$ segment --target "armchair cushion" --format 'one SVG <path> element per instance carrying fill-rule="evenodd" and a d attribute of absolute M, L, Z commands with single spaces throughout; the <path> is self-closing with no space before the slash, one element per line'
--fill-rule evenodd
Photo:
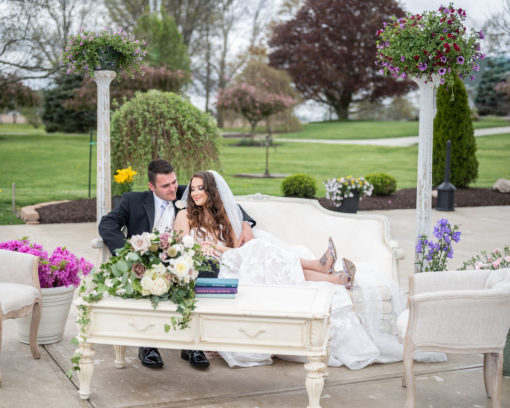
<path fill-rule="evenodd" d="M 2 313 L 5 317 L 11 312 L 32 305 L 36 299 L 40 297 L 39 291 L 34 286 L 14 283 L 0 283 L 0 300 Z"/>

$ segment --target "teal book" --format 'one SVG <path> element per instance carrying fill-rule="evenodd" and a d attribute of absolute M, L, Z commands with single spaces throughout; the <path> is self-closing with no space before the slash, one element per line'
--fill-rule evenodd
<path fill-rule="evenodd" d="M 228 279 L 208 278 L 197 278 L 195 282 L 195 287 L 238 287 L 238 279 Z"/>
<path fill-rule="evenodd" d="M 199 294 L 195 294 L 195 298 L 199 298 L 197 299 L 204 298 L 208 298 L 227 299 L 232 299 L 236 297 L 236 294 L 222 294 L 212 293 L 214 294 L 208 293 L 201 293 Z"/>

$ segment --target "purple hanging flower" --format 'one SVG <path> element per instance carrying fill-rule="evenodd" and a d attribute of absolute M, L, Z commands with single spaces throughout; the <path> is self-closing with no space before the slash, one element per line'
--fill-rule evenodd
<path fill-rule="evenodd" d="M 438 74 L 441 76 L 445 75 L 446 74 L 446 70 L 445 68 L 441 68 L 438 70 Z"/>
<path fill-rule="evenodd" d="M 418 67 L 420 71 L 424 71 L 426 70 L 428 65 L 426 63 L 422 62 L 421 61 Z"/>
<path fill-rule="evenodd" d="M 464 58 L 463 56 L 458 56 L 456 60 L 458 62 L 456 63 L 460 65 L 464 64 L 465 59 Z"/>

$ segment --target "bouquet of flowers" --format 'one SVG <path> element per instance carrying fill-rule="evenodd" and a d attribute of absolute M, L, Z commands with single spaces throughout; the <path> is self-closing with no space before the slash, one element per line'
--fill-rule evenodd
<path fill-rule="evenodd" d="M 437 11 L 427 11 L 420 14 L 410 14 L 402 18 L 395 18 L 389 23 L 384 22 L 384 27 L 377 31 L 377 57 L 376 64 L 380 66 L 380 74 L 389 74 L 396 78 L 418 77 L 425 76 L 428 80 L 432 80 L 433 74 L 439 76 L 441 85 L 446 82 L 451 87 L 456 76 L 463 78 L 471 75 L 471 79 L 475 78 L 474 72 L 479 70 L 478 60 L 486 56 L 481 53 L 479 40 L 485 38 L 482 31 L 477 32 L 472 29 L 468 34 L 463 22 L 466 18 L 466 12 L 460 8 L 456 10 L 451 2 L 448 7 L 441 6 Z"/>
<path fill-rule="evenodd" d="M 353 197 L 356 192 L 359 195 L 360 199 L 365 196 L 371 196 L 373 189 L 372 185 L 362 177 L 354 177 L 350 175 L 346 177 L 328 179 L 324 184 L 326 188 L 326 198 L 333 200 L 338 208 L 342 203 L 343 199 L 349 197 Z"/>
<path fill-rule="evenodd" d="M 131 165 L 127 168 L 121 169 L 117 169 L 114 176 L 114 180 L 117 184 L 115 185 L 118 186 L 119 194 L 122 195 L 123 193 L 132 191 L 133 183 L 133 177 L 138 174 L 137 172 L 132 170 Z"/>
<path fill-rule="evenodd" d="M 80 290 L 84 300 L 90 303 L 100 301 L 105 295 L 118 296 L 124 298 L 149 298 L 156 309 L 160 301 L 170 300 L 177 304 L 177 310 L 183 316 L 179 319 L 172 318 L 172 325 L 174 329 L 178 327 L 182 329 L 186 328 L 190 322 L 191 311 L 195 308 L 194 283 L 199 271 L 204 264 L 204 257 L 199 244 L 195 243 L 191 236 L 184 236 L 173 230 L 160 233 L 156 231 L 132 236 L 118 252 L 105 263 L 101 265 L 90 282 L 84 282 Z M 165 331 L 169 330 L 171 326 L 165 325 Z"/>
<path fill-rule="evenodd" d="M 78 34 L 71 36 L 67 45 L 62 54 L 64 64 L 68 65 L 67 74 L 83 72 L 93 77 L 94 70 L 103 69 L 117 70 L 117 67 L 110 60 L 118 58 L 118 68 L 125 71 L 132 77 L 134 71 L 141 72 L 139 68 L 143 65 L 143 60 L 147 52 L 144 47 L 145 43 L 135 39 L 132 35 L 122 30 L 114 32 L 107 28 L 98 33 L 95 33 L 81 29 Z"/>
<path fill-rule="evenodd" d="M 79 286 L 83 276 L 87 276 L 91 271 L 94 266 L 83 258 L 79 258 L 73 254 L 65 247 L 58 246 L 49 257 L 48 254 L 41 245 L 29 241 L 28 237 L 24 237 L 19 240 L 8 241 L 0 243 L 0 249 L 14 251 L 31 254 L 39 257 L 40 259 L 38 270 L 38 275 L 41 288 Z"/>
<path fill-rule="evenodd" d="M 490 269 L 494 270 L 504 268 L 510 268 L 510 247 L 506 244 L 503 250 L 496 248 L 489 253 L 487 251 L 483 251 L 479 254 L 474 256 L 463 263 L 463 265 L 459 268 L 460 270 L 473 269 Z"/>
<path fill-rule="evenodd" d="M 417 263 L 419 272 L 439 271 L 443 271 L 447 269 L 447 259 L 453 257 L 453 251 L 452 242 L 459 242 L 460 240 L 461 233 L 458 225 L 451 226 L 447 219 L 441 219 L 436 224 L 434 228 L 434 236 L 439 240 L 436 242 L 427 239 L 426 234 L 420 237 L 416 246 L 416 251 L 418 255 Z"/>

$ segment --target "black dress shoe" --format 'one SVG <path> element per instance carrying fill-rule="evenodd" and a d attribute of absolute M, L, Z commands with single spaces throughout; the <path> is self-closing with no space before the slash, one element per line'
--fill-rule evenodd
<path fill-rule="evenodd" d="M 210 364 L 209 360 L 206 357 L 202 351 L 196 350 L 181 350 L 181 358 L 190 362 L 190 365 L 196 368 L 208 368 Z"/>
<path fill-rule="evenodd" d="M 163 367 L 164 363 L 159 352 L 157 348 L 145 347 L 140 347 L 139 350 L 138 356 L 141 361 L 142 365 L 151 368 L 159 368 Z"/>

